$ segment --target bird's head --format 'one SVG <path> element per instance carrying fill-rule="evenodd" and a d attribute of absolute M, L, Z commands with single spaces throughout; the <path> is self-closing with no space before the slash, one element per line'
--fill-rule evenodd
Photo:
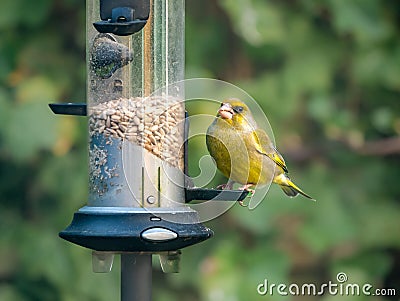
<path fill-rule="evenodd" d="M 249 109 L 246 104 L 237 99 L 227 99 L 222 102 L 220 107 L 218 111 L 217 117 L 224 119 L 226 121 L 232 125 L 237 126 L 235 127 L 241 126 L 245 126 L 250 123 L 251 125 L 253 122 L 253 118 Z"/>

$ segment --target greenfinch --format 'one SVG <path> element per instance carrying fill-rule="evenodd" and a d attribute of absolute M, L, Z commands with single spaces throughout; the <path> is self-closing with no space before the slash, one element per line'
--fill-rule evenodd
<path fill-rule="evenodd" d="M 206 142 L 209 153 L 214 159 L 218 168 L 224 176 L 229 179 L 228 183 L 220 186 L 225 189 L 232 189 L 233 183 L 239 183 L 243 185 L 240 189 L 255 192 L 249 188 L 255 185 L 265 185 L 271 182 L 278 184 L 287 196 L 294 197 L 300 194 L 310 199 L 314 199 L 304 192 L 289 179 L 287 167 L 282 155 L 278 152 L 265 131 L 258 127 L 249 109 L 244 103 L 237 99 L 228 99 L 222 103 L 218 111 L 217 116 L 213 122 L 208 128 L 206 136 Z"/>

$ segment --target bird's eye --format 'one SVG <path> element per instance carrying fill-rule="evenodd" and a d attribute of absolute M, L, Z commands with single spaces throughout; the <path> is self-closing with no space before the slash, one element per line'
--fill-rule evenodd
<path fill-rule="evenodd" d="M 225 103 L 221 103 L 221 107 L 220 105 L 221 108 L 224 104 Z"/>
<path fill-rule="evenodd" d="M 241 106 L 236 106 L 235 108 L 234 106 L 234 111 L 238 113 L 239 113 L 243 112 L 244 108 Z"/>

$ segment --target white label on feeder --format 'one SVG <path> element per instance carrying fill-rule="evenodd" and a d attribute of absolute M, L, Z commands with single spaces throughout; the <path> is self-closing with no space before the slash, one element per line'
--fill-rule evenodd
<path fill-rule="evenodd" d="M 164 228 L 154 227 L 156 228 L 151 228 L 146 230 L 142 232 L 141 236 L 145 239 L 151 241 L 166 241 L 174 239 L 178 237 L 177 233 L 174 232 L 170 230 Z"/>

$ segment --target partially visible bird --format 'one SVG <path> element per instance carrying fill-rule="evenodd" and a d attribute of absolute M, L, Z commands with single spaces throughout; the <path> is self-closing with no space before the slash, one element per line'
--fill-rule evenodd
<path fill-rule="evenodd" d="M 226 189 L 232 189 L 233 183 L 237 182 L 243 185 L 240 189 L 254 192 L 250 187 L 254 185 L 268 184 L 272 181 L 280 186 L 286 195 L 294 197 L 300 194 L 310 199 L 314 199 L 292 182 L 288 175 L 288 170 L 284 160 L 271 141 L 266 132 L 258 127 L 249 109 L 244 103 L 237 99 L 229 99 L 224 101 L 218 111 L 216 118 L 207 130 L 206 138 L 206 142 L 209 153 L 214 159 L 218 168 L 224 176 L 229 179 L 228 183 L 220 186 Z"/>

